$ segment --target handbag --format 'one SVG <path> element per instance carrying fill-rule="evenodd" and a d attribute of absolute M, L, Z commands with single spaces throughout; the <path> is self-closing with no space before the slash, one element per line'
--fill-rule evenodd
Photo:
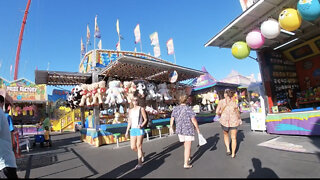
<path fill-rule="evenodd" d="M 221 116 L 221 115 L 226 107 L 228 105 L 225 105 L 223 109 L 222 108 L 221 113 L 217 113 L 213 119 L 214 123 L 216 121 L 220 121 L 219 120 Z"/>
<path fill-rule="evenodd" d="M 206 140 L 201 133 L 198 134 L 199 146 L 205 145 L 207 142 Z"/>
<path fill-rule="evenodd" d="M 140 126 L 143 122 L 144 121 L 143 118 L 141 111 L 141 107 L 140 106 L 139 113 L 139 124 Z M 141 128 L 147 128 L 149 124 L 149 119 L 147 114 L 147 123 Z"/>

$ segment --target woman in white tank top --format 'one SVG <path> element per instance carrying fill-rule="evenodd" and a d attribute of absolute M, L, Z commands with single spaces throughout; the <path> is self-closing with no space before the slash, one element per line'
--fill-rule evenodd
<path fill-rule="evenodd" d="M 142 149 L 142 145 L 144 136 L 144 131 L 143 127 L 147 124 L 147 116 L 145 110 L 145 109 L 138 105 L 138 100 L 135 96 L 132 101 L 133 106 L 134 107 L 129 110 L 128 123 L 125 136 L 128 138 L 129 131 L 130 129 L 130 139 L 131 149 L 136 152 L 137 152 L 138 158 L 138 163 L 135 168 L 138 169 L 142 167 L 142 164 L 144 160 L 144 153 Z"/>

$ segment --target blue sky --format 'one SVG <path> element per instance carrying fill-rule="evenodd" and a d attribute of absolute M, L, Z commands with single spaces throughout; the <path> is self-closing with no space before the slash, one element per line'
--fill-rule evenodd
<path fill-rule="evenodd" d="M 173 38 L 177 65 L 200 70 L 203 65 L 211 75 L 218 80 L 225 78 L 233 69 L 246 76 L 254 73 L 256 78 L 259 71 L 259 66 L 257 62 L 249 58 L 239 60 L 233 57 L 230 49 L 211 47 L 204 47 L 204 44 L 242 13 L 242 9 L 238 0 L 226 0 L 222 1 L 210 0 L 32 0 L 24 32 L 20 56 L 18 79 L 24 77 L 34 82 L 35 80 L 34 71 L 37 66 L 39 70 L 46 70 L 49 66 L 49 70 L 78 72 L 80 60 L 80 39 L 86 40 L 86 27 L 88 23 L 91 33 L 91 45 L 88 50 L 93 49 L 94 18 L 98 14 L 98 25 L 100 29 L 103 49 L 114 49 L 118 39 L 116 29 L 116 22 L 119 18 L 120 33 L 124 38 L 121 42 L 121 50 L 133 51 L 135 47 L 140 51 L 140 44 L 135 44 L 133 31 L 136 24 L 140 24 L 142 47 L 143 52 L 154 54 L 150 42 L 149 35 L 156 31 L 158 32 L 162 59 L 174 62 L 173 55 L 167 55 L 166 43 L 168 39 Z M 0 76 L 13 81 L 14 67 L 19 34 L 27 0 L 0 0 L 0 7 Z M 10 78 L 10 65 L 14 66 Z M 256 53 L 252 51 L 250 55 L 256 58 Z M 53 87 L 47 88 L 50 95 Z M 66 89 L 71 89 L 67 86 L 62 87 Z"/>

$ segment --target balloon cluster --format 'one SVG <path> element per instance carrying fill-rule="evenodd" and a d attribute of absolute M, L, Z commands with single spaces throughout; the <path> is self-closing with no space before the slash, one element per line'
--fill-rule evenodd
<path fill-rule="evenodd" d="M 255 29 L 248 33 L 246 37 L 246 42 L 242 41 L 238 41 L 233 44 L 231 50 L 234 57 L 238 59 L 243 59 L 249 56 L 251 49 L 259 49 L 265 43 L 265 38 L 269 39 L 273 39 L 277 37 L 280 33 L 281 28 L 287 31 L 294 31 L 298 29 L 301 25 L 302 19 L 308 21 L 313 21 L 320 17 L 320 5 L 319 0 L 299 0 L 297 4 L 297 10 L 292 8 L 288 8 L 283 10 L 279 15 L 278 21 L 272 18 L 268 19 L 261 24 L 260 29 Z"/>

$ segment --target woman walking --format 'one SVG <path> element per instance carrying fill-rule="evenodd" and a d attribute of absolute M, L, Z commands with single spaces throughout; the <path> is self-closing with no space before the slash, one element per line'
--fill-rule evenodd
<path fill-rule="evenodd" d="M 191 145 L 193 140 L 194 142 L 195 130 L 195 128 L 198 134 L 200 133 L 199 127 L 196 119 L 195 118 L 195 114 L 190 107 L 186 104 L 188 99 L 188 95 L 184 95 L 179 98 L 180 105 L 173 108 L 170 121 L 170 134 L 173 134 L 173 124 L 175 120 L 176 128 L 176 134 L 178 134 L 179 140 L 180 142 L 184 142 L 184 168 L 189 170 L 193 166 L 189 164 L 191 151 Z"/>
<path fill-rule="evenodd" d="M 232 158 L 235 158 L 236 156 L 235 152 L 237 144 L 236 138 L 237 136 L 237 130 L 238 126 L 242 124 L 242 121 L 240 117 L 240 113 L 236 101 L 232 99 L 234 93 L 229 89 L 225 89 L 224 94 L 224 99 L 219 101 L 216 111 L 217 116 L 218 115 L 220 114 L 221 116 L 219 120 L 220 123 L 222 128 L 224 137 L 224 141 L 226 148 L 226 155 L 231 155 Z M 231 142 L 231 152 L 230 149 L 229 132 L 230 130 Z"/>
<path fill-rule="evenodd" d="M 128 123 L 125 136 L 128 138 L 129 131 L 130 129 L 130 139 L 131 149 L 136 152 L 137 152 L 138 158 L 138 163 L 135 168 L 136 169 L 140 169 L 144 160 L 144 153 L 142 149 L 142 145 L 144 136 L 144 128 L 143 128 L 147 123 L 147 116 L 145 110 L 145 109 L 138 105 L 138 101 L 137 97 L 134 97 L 132 101 L 132 107 L 129 111 L 128 119 Z"/>

